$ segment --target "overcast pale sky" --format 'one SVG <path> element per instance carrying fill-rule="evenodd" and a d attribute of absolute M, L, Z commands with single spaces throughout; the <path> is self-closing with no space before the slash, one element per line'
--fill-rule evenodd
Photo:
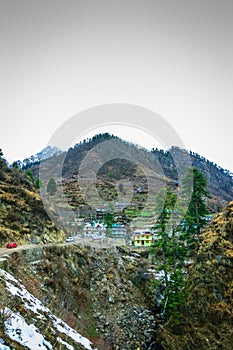
<path fill-rule="evenodd" d="M 225 168 L 233 171 L 233 164 L 231 154 L 233 143 L 232 131 L 233 109 L 233 6 L 232 0 L 99 0 L 0 0 L 0 41 L 1 45 L 0 66 L 1 111 L 0 145 L 6 158 L 10 161 L 24 158 L 39 151 L 47 145 L 52 135 L 61 124 L 77 113 L 93 106 L 111 103 L 122 103 L 133 104 L 148 108 L 163 117 L 177 132 L 188 149 L 198 153 Z M 144 146 L 153 147 L 148 138 L 132 129 L 130 133 L 123 128 L 122 135 L 119 127 L 118 134 L 128 138 Z"/>

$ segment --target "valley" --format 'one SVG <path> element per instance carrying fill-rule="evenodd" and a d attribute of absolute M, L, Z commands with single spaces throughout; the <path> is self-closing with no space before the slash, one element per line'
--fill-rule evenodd
<path fill-rule="evenodd" d="M 27 349 L 85 350 L 158 350 L 231 349 L 232 330 L 233 206 L 233 188 L 232 175 L 197 154 L 189 153 L 192 168 L 186 169 L 181 155 L 186 151 L 178 149 L 168 151 L 154 150 L 149 153 L 125 142 L 122 150 L 129 150 L 136 161 L 116 159 L 109 160 L 93 175 L 91 163 L 99 162 L 100 157 L 96 151 L 100 144 L 116 138 L 104 133 L 77 145 L 64 154 L 58 150 L 47 149 L 50 158 L 43 158 L 43 153 L 10 167 L 1 156 L 0 163 L 0 350 Z M 139 160 L 145 158 L 154 163 L 146 168 L 140 167 Z M 190 193 L 184 191 L 192 179 L 192 191 L 188 204 L 184 203 Z M 179 162 L 179 172 L 171 157 L 174 151 Z M 18 247 L 10 249 L 6 248 L 7 242 L 15 241 Z M 80 180 L 81 171 L 89 173 Z M 118 139 L 114 145 L 121 145 L 123 141 Z M 62 175 L 60 169 L 62 160 Z"/>

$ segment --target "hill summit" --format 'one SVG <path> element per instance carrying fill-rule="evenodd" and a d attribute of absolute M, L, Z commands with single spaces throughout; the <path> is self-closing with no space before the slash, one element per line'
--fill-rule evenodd
<path fill-rule="evenodd" d="M 184 170 L 186 165 L 184 160 L 189 160 L 190 166 L 195 167 L 204 174 L 208 184 L 207 190 L 209 191 L 212 198 L 207 201 L 212 212 L 219 212 L 229 201 L 233 200 L 233 177 L 231 172 L 220 167 L 216 164 L 206 159 L 197 153 L 174 147 L 166 151 L 155 148 L 150 151 L 125 141 L 115 136 L 108 133 L 96 135 L 92 138 L 84 140 L 69 148 L 68 152 L 59 153 L 54 155 L 52 160 L 50 159 L 51 164 L 50 168 L 56 172 L 56 168 L 62 163 L 63 164 L 62 175 L 65 180 L 70 180 L 78 177 L 80 166 L 85 158 L 89 155 L 90 151 L 94 155 L 93 162 L 98 160 L 98 154 L 94 154 L 93 150 L 106 141 L 117 140 L 119 144 L 127 145 L 130 152 L 132 151 L 135 154 L 144 152 L 144 158 L 150 159 L 151 163 L 155 163 L 159 165 L 160 171 L 163 175 L 165 182 L 176 185 L 178 178 L 178 170 L 177 165 L 174 160 L 174 155 L 180 160 L 178 165 L 181 175 Z M 106 183 L 110 180 L 117 181 L 124 179 L 135 180 L 138 174 L 137 160 L 134 162 L 130 162 L 124 159 L 114 159 L 102 165 L 98 172 L 97 176 L 99 180 Z M 46 164 L 46 160 L 34 163 L 30 163 L 29 166 L 35 176 L 39 176 L 39 168 L 41 163 Z M 142 187 L 147 187 L 145 176 L 140 176 L 139 180 L 135 186 Z"/>

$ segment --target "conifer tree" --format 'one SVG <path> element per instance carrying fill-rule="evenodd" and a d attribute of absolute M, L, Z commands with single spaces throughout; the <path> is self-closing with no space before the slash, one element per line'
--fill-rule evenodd
<path fill-rule="evenodd" d="M 33 183 L 34 181 L 34 177 L 31 171 L 30 170 L 26 170 L 25 173 L 31 180 Z"/>
<path fill-rule="evenodd" d="M 12 164 L 12 168 L 19 169 L 20 168 L 18 162 L 16 161 L 15 160 Z"/>
<path fill-rule="evenodd" d="M 35 185 L 36 183 L 36 188 L 40 189 L 42 186 L 42 182 L 40 178 L 38 178 L 37 177 L 36 181 Z"/>
<path fill-rule="evenodd" d="M 0 176 L 1 180 L 5 179 L 4 171 L 1 171 L 7 168 L 7 163 L 5 159 L 3 157 L 3 153 L 1 148 L 0 151 Z"/>
<path fill-rule="evenodd" d="M 159 306 L 160 314 L 164 319 L 168 319 L 170 316 L 177 317 L 179 316 L 179 309 L 184 299 L 184 293 L 183 293 L 185 277 L 183 268 L 186 255 L 186 248 L 183 235 L 179 223 L 182 216 L 182 211 L 173 210 L 177 200 L 177 195 L 167 190 L 163 208 L 160 214 L 156 224 L 153 228 L 155 232 L 155 242 L 152 248 L 152 253 L 155 257 L 155 266 L 157 274 L 157 278 L 155 280 L 155 289 L 157 294 L 159 294 L 158 300 L 160 300 Z M 160 200 L 164 197 L 164 190 L 159 193 L 157 200 L 158 208 L 161 206 Z"/>
<path fill-rule="evenodd" d="M 193 186 L 191 198 L 188 209 L 184 217 L 183 224 L 183 230 L 186 236 L 189 243 L 191 249 L 195 249 L 195 244 L 199 237 L 200 232 L 204 228 L 206 224 L 206 220 L 205 218 L 209 213 L 205 200 L 206 198 L 210 198 L 210 194 L 206 189 L 207 185 L 207 181 L 203 174 L 196 168 L 190 168 L 186 176 L 183 181 L 184 194 L 185 196 L 190 189 L 190 185 L 192 181 L 192 188 Z"/>
<path fill-rule="evenodd" d="M 47 192 L 51 195 L 55 194 L 55 193 L 57 190 L 56 182 L 55 182 L 54 178 L 50 178 L 50 179 L 47 185 Z"/>
<path fill-rule="evenodd" d="M 1 148 L 0 150 L 0 166 L 1 166 L 5 163 L 2 157 L 3 157 L 3 153 Z"/>

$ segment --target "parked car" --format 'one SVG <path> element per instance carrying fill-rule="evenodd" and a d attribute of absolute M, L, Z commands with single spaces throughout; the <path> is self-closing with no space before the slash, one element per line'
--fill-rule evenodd
<path fill-rule="evenodd" d="M 5 246 L 8 248 L 16 248 L 17 247 L 17 243 L 15 242 L 10 242 Z"/>
<path fill-rule="evenodd" d="M 72 237 L 67 237 L 65 241 L 68 242 L 74 242 L 74 238 Z"/>

